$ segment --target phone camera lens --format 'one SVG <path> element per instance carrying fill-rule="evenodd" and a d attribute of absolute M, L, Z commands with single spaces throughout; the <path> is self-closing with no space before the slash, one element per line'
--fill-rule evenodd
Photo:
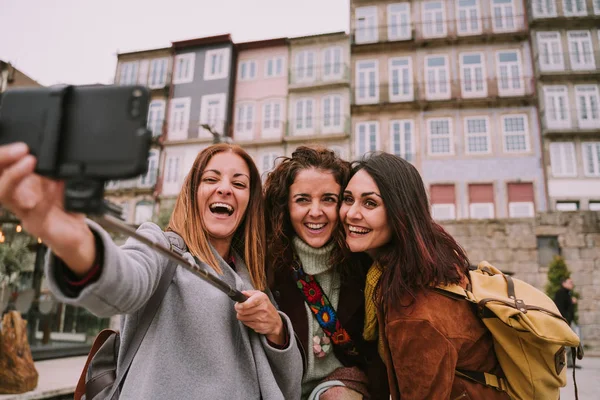
<path fill-rule="evenodd" d="M 139 116 L 140 114 L 140 101 L 137 99 L 133 99 L 131 105 L 131 116 L 134 117 L 134 118 Z"/>

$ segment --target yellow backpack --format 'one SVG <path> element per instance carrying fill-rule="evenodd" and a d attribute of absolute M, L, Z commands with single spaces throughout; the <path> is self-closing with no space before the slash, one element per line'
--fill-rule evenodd
<path fill-rule="evenodd" d="M 440 293 L 457 298 L 463 298 L 472 303 L 478 315 L 491 333 L 493 338 L 495 352 L 506 379 L 491 374 L 457 370 L 458 375 L 506 392 L 513 400 L 558 400 L 560 396 L 560 388 L 567 384 L 566 359 L 566 347 L 573 347 L 573 361 L 583 358 L 583 350 L 580 344 L 580 340 L 560 313 L 552 299 L 536 288 L 522 281 L 504 274 L 484 260 L 470 271 L 470 283 L 466 290 L 456 285 L 438 287 Z M 577 387 L 575 382 L 575 394 L 577 399 Z M 573 379 L 575 379 L 575 368 L 573 368 Z"/>

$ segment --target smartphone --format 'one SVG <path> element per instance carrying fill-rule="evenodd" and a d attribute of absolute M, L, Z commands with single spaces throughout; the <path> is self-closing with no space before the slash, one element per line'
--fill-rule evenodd
<path fill-rule="evenodd" d="M 0 145 L 23 141 L 29 146 L 31 154 L 37 157 L 36 173 L 60 180 L 84 180 L 105 181 L 131 178 L 146 173 L 152 135 L 146 127 L 150 97 L 149 90 L 142 86 L 91 85 L 87 86 L 63 86 L 36 88 L 11 89 L 2 94 L 0 106 Z"/>

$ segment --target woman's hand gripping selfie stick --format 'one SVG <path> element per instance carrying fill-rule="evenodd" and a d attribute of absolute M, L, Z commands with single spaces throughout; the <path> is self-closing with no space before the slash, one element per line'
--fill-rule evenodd
<path fill-rule="evenodd" d="M 179 265 L 207 282 L 224 293 L 233 300 L 237 302 L 243 302 L 248 298 L 244 294 L 218 278 L 210 274 L 205 270 L 201 269 L 196 263 L 191 263 L 183 257 L 172 251 L 168 248 L 154 241 L 140 235 L 132 228 L 125 224 L 120 220 L 108 214 L 91 217 L 97 222 L 106 229 L 121 233 L 133 238 L 147 245 L 173 261 L 177 262 Z"/>

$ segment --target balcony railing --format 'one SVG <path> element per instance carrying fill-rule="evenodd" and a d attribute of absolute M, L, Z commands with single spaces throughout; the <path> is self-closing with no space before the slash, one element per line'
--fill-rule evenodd
<path fill-rule="evenodd" d="M 522 15 L 515 15 L 511 17 L 485 17 L 461 19 L 449 19 L 433 23 L 418 21 L 414 21 L 408 24 L 382 25 L 366 28 L 352 28 L 351 43 L 355 45 L 398 42 L 414 42 L 419 43 L 436 40 L 454 41 L 465 40 L 479 36 L 483 36 L 488 39 L 498 35 L 511 34 L 525 34 L 527 30 L 526 16 Z"/>
<path fill-rule="evenodd" d="M 351 130 L 351 118 L 347 115 L 337 115 L 333 114 L 326 117 L 321 116 L 306 118 L 292 118 L 287 121 L 286 126 L 286 139 L 295 138 L 312 138 L 317 135 L 324 138 L 328 136 L 349 135 Z"/>
<path fill-rule="evenodd" d="M 349 83 L 350 79 L 350 69 L 347 63 L 333 63 L 329 65 L 324 65 L 304 67 L 296 67 L 290 68 L 289 75 L 289 82 L 290 88 L 294 88 L 318 86 L 341 83 Z"/>
<path fill-rule="evenodd" d="M 447 101 L 473 102 L 482 101 L 495 101 L 502 98 L 529 97 L 535 94 L 535 83 L 533 78 L 528 77 L 502 79 L 498 78 L 491 78 L 484 80 L 462 80 L 438 81 L 434 83 L 421 82 L 402 84 L 396 84 L 388 82 L 377 85 L 363 86 L 352 86 L 352 105 L 363 105 L 389 103 L 403 103 Z"/>
<path fill-rule="evenodd" d="M 281 139 L 284 136 L 286 121 L 278 119 L 280 120 L 259 121 L 261 122 L 250 121 L 235 120 L 233 124 L 233 141 L 238 142 L 269 141 Z"/>
<path fill-rule="evenodd" d="M 579 75 L 592 74 L 596 74 L 600 72 L 600 51 L 589 51 L 585 52 L 565 52 L 537 53 L 534 58 L 541 74 L 556 75 L 567 74 L 571 74 L 575 73 Z"/>

